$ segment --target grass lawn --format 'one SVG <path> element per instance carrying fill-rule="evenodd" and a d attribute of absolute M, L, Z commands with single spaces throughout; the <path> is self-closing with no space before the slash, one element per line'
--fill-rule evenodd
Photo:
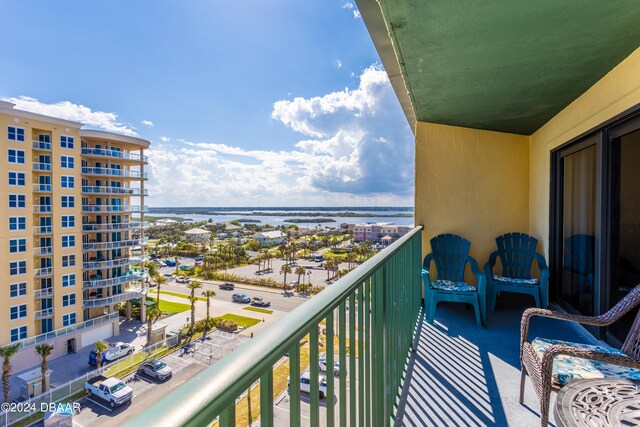
<path fill-rule="evenodd" d="M 272 314 L 273 312 L 272 310 L 264 309 L 265 308 L 251 307 L 245 307 L 244 309 L 246 310 L 258 312 L 268 314 Z"/>
<path fill-rule="evenodd" d="M 160 300 L 159 309 L 164 313 L 178 313 L 190 310 L 190 304 L 184 304 L 173 302 L 168 301 Z M 150 298 L 149 296 L 148 300 L 156 302 L 155 298 Z"/>
<path fill-rule="evenodd" d="M 258 319 L 247 317 L 231 314 L 227 313 L 222 316 L 220 316 L 220 318 L 230 320 L 235 322 L 240 326 L 244 326 L 242 327 L 248 328 L 260 322 L 260 320 Z"/>
<path fill-rule="evenodd" d="M 191 298 L 189 294 L 176 293 L 178 292 L 162 291 L 161 289 L 160 294 L 164 294 L 173 296 L 181 298 L 187 299 Z M 202 301 L 206 301 L 206 297 L 198 296 L 196 294 L 196 299 Z"/>

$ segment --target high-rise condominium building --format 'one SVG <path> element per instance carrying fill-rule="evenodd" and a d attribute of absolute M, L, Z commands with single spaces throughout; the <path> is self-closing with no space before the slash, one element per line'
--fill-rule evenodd
<path fill-rule="evenodd" d="M 15 109 L 12 103 L 0 101 L 0 264 L 0 329 L 0 345 L 18 341 L 23 349 L 46 340 L 55 344 L 54 357 L 118 333 L 117 304 L 125 301 L 130 314 L 130 299 L 145 297 L 142 242 L 144 238 L 144 200 L 147 195 L 144 151 L 150 142 L 139 138 L 101 131 L 80 129 L 83 124 Z"/>

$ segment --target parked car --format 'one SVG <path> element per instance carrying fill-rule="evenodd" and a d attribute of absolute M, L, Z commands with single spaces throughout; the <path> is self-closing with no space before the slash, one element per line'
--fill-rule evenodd
<path fill-rule="evenodd" d="M 253 306 L 260 307 L 268 307 L 272 304 L 271 303 L 263 300 L 262 298 L 258 297 L 253 297 L 251 301 L 251 305 Z"/>
<path fill-rule="evenodd" d="M 182 271 L 185 271 L 189 269 L 189 266 L 185 265 L 180 265 L 179 269 Z"/>
<path fill-rule="evenodd" d="M 166 263 L 160 260 L 154 260 L 155 263 L 160 267 L 165 267 L 167 266 Z"/>
<path fill-rule="evenodd" d="M 180 275 L 176 277 L 176 281 L 177 283 L 181 283 L 185 284 L 190 283 L 190 278 L 185 276 L 180 276 Z"/>
<path fill-rule="evenodd" d="M 204 257 L 205 256 L 200 255 L 196 257 L 195 259 L 196 263 L 198 261 L 203 261 Z"/>
<path fill-rule="evenodd" d="M 317 255 L 314 257 L 314 261 L 317 262 L 323 262 L 324 259 L 322 255 Z"/>
<path fill-rule="evenodd" d="M 164 262 L 166 266 L 173 267 L 177 266 L 176 265 L 176 262 L 172 260 L 167 259 L 167 260 L 162 261 Z"/>
<path fill-rule="evenodd" d="M 310 374 L 308 371 L 303 373 L 300 377 L 299 387 L 301 391 L 308 393 L 312 392 L 311 391 L 310 378 Z M 326 377 L 322 376 L 319 376 L 319 384 L 318 382 L 319 390 L 319 395 L 320 399 L 324 399 L 327 394 L 327 388 Z M 290 378 L 288 378 L 287 383 L 290 388 Z"/>
<path fill-rule="evenodd" d="M 235 289 L 235 285 L 233 283 L 225 282 L 227 283 L 220 284 L 219 287 L 220 290 L 233 290 Z"/>
<path fill-rule="evenodd" d="M 133 354 L 135 350 L 133 346 L 128 343 L 119 342 L 115 343 L 112 343 L 107 350 L 103 352 L 102 357 L 101 365 L 103 366 L 108 363 L 116 360 L 125 356 Z M 90 351 L 89 358 L 89 365 L 93 366 L 97 366 L 97 353 L 95 349 Z"/>
<path fill-rule="evenodd" d="M 327 362 L 326 358 L 319 358 L 319 370 L 322 372 L 327 372 Z M 333 374 L 334 376 L 338 376 L 340 373 L 340 367 L 339 363 L 335 362 L 334 361 Z"/>
<path fill-rule="evenodd" d="M 234 302 L 245 303 L 249 303 L 251 302 L 251 298 L 248 296 L 249 295 L 236 293 L 232 295 L 232 301 Z"/>
<path fill-rule="evenodd" d="M 295 288 L 299 286 L 299 282 L 297 281 L 291 281 L 288 286 L 291 288 Z"/>
<path fill-rule="evenodd" d="M 172 375 L 172 369 L 165 363 L 159 360 L 155 359 L 153 360 L 144 362 L 139 366 L 138 372 L 161 381 L 170 378 Z"/>
<path fill-rule="evenodd" d="M 110 378 L 100 375 L 86 382 L 84 387 L 87 392 L 89 397 L 95 396 L 108 402 L 111 409 L 126 403 L 130 403 L 133 396 L 133 390 L 117 378 Z"/>

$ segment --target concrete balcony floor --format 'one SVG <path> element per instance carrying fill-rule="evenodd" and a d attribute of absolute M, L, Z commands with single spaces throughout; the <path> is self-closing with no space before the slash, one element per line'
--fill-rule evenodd
<path fill-rule="evenodd" d="M 396 426 L 540 426 L 539 401 L 527 377 L 524 406 L 518 403 L 520 373 L 519 348 L 521 315 L 525 308 L 533 305 L 533 300 L 529 297 L 516 294 L 505 294 L 498 301 L 496 311 L 487 313 L 487 329 L 477 327 L 473 310 L 466 308 L 465 304 L 441 303 L 437 307 L 435 323 L 430 326 L 423 317 L 419 326 L 418 349 L 410 361 L 408 376 L 399 405 Z M 589 338 L 569 323 L 548 319 L 534 318 L 530 330 L 530 340 L 537 336 L 589 343 Z M 550 421 L 554 425 L 553 414 L 555 391 L 552 395 L 550 410 Z"/>

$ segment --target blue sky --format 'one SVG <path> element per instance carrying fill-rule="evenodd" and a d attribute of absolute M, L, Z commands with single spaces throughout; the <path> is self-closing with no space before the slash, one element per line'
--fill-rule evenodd
<path fill-rule="evenodd" d="M 347 1 L 298 1 L 272 0 L 268 2 L 184 1 L 61 1 L 44 1 L 3 2 L 3 34 L 0 45 L 4 60 L 0 72 L 0 97 L 16 102 L 19 108 L 75 119 L 96 127 L 138 135 L 152 142 L 149 186 L 152 196 L 148 201 L 151 206 L 218 206 L 413 205 L 413 138 L 355 4 Z"/>

